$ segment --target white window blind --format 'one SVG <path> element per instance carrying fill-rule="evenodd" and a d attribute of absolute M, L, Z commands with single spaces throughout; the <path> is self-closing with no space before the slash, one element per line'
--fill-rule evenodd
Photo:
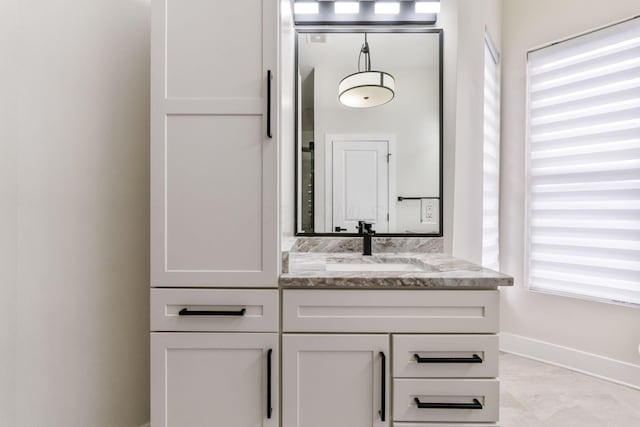
<path fill-rule="evenodd" d="M 534 290 L 618 302 L 640 304 L 640 19 L 634 19 L 531 52 L 528 56 L 528 146 L 527 219 L 528 235 L 526 264 L 529 287 Z"/>
<path fill-rule="evenodd" d="M 499 55 L 487 34 L 485 38 L 484 69 L 484 125 L 483 148 L 483 236 L 482 263 L 484 267 L 499 270 L 499 191 L 500 149 L 500 67 Z"/>

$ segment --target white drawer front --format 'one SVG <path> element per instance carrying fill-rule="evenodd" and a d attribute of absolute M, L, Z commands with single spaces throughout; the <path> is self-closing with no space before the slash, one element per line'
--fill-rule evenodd
<path fill-rule="evenodd" d="M 499 314 L 498 291 L 476 291 L 398 290 L 283 290 L 283 328 L 285 332 L 400 332 L 423 333 L 494 333 L 498 332 Z"/>
<path fill-rule="evenodd" d="M 151 331 L 215 331 L 278 332 L 278 290 L 256 290 L 172 289 L 151 289 L 150 316 Z"/>
<path fill-rule="evenodd" d="M 422 422 L 497 422 L 499 417 L 499 380 L 450 380 L 412 379 L 394 379 L 394 391 L 393 404 L 395 421 Z M 422 404 L 450 404 L 459 405 L 480 404 L 482 409 L 444 408 L 419 408 L 416 399 Z"/>
<path fill-rule="evenodd" d="M 394 377 L 417 378 L 454 378 L 458 377 L 479 378 L 490 378 L 498 376 L 498 335 L 393 335 L 393 367 Z"/>

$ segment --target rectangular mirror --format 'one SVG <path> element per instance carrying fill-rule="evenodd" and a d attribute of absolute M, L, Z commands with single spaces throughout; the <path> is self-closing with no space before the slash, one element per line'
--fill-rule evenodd
<path fill-rule="evenodd" d="M 347 235 L 357 233 L 358 220 L 373 222 L 376 234 L 391 235 L 442 236 L 442 31 L 437 29 L 419 30 L 339 30 L 299 30 L 297 34 L 296 61 L 297 70 L 296 91 L 296 235 Z"/>

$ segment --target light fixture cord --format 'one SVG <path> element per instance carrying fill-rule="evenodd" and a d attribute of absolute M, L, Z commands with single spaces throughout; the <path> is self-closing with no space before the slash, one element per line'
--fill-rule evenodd
<path fill-rule="evenodd" d="M 365 71 L 371 71 L 371 65 L 370 50 L 367 38 L 367 33 L 365 33 L 365 41 L 361 49 L 358 60 L 358 72 L 361 72 L 361 60 L 363 53 L 365 56 Z"/>

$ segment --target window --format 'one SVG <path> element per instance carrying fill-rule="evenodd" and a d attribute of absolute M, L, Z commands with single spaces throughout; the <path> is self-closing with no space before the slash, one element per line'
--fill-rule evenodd
<path fill-rule="evenodd" d="M 637 18 L 530 52 L 528 56 L 527 242 L 526 273 L 530 289 L 563 295 L 584 297 L 611 302 L 640 304 L 640 19 Z"/>
<path fill-rule="evenodd" d="M 499 270 L 499 180 L 500 158 L 500 66 L 499 55 L 487 34 L 485 40 L 484 67 L 484 121 L 483 152 L 483 234 L 482 263 L 484 267 Z"/>

